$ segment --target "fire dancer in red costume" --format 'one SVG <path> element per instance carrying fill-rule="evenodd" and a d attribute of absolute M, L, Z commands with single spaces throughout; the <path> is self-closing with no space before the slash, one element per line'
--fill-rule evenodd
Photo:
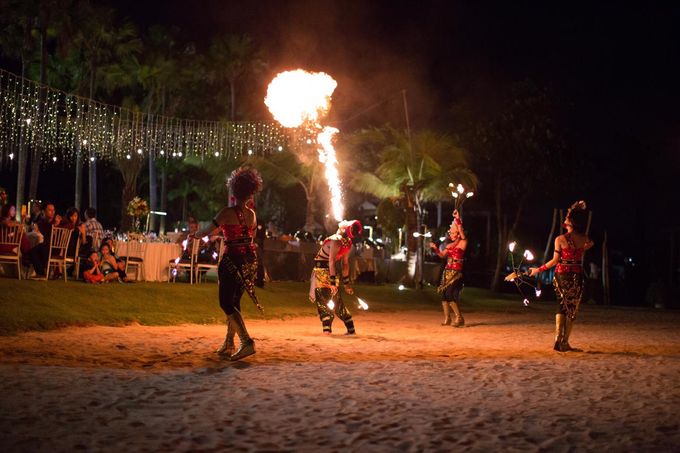
<path fill-rule="evenodd" d="M 553 284 L 559 301 L 559 305 L 556 315 L 556 327 L 554 349 L 561 352 L 574 350 L 568 342 L 577 312 L 582 299 L 584 284 L 583 261 L 584 252 L 591 248 L 594 244 L 586 234 L 588 217 L 584 200 L 573 204 L 567 213 L 563 226 L 568 232 L 555 238 L 555 249 L 553 258 L 543 265 L 537 268 L 530 268 L 530 277 L 556 266 Z"/>
<path fill-rule="evenodd" d="M 348 335 L 355 335 L 355 329 L 351 314 L 343 302 L 339 289 L 341 279 L 346 294 L 353 295 L 353 290 L 350 285 L 349 272 L 349 255 L 352 245 L 352 239 L 356 236 L 361 234 L 362 226 L 358 220 L 340 221 L 337 233 L 325 239 L 321 248 L 315 257 L 310 286 L 309 298 L 316 306 L 322 325 L 324 334 L 330 334 L 332 330 L 332 323 L 334 319 L 334 312 L 345 324 Z M 342 277 L 339 273 L 338 264 L 342 259 Z"/>
<path fill-rule="evenodd" d="M 446 266 L 442 276 L 441 283 L 437 290 L 442 296 L 442 306 L 445 318 L 442 325 L 451 325 L 451 310 L 454 314 L 453 327 L 464 327 L 464 319 L 461 313 L 459 305 L 462 291 L 464 286 L 462 269 L 463 270 L 464 255 L 467 244 L 467 240 L 463 229 L 462 222 L 458 210 L 454 210 L 453 215 L 454 219 L 449 230 L 449 235 L 452 242 L 448 244 L 444 250 L 440 251 L 434 243 L 430 244 L 436 254 L 442 258 L 446 258 Z"/>
<path fill-rule="evenodd" d="M 220 306 L 227 316 L 227 333 L 223 344 L 216 352 L 233 360 L 238 360 L 255 353 L 254 341 L 248 334 L 240 309 L 240 300 L 245 290 L 258 308 L 262 310 L 253 291 L 257 268 L 255 250 L 253 239 L 257 224 L 255 212 L 250 208 L 255 194 L 262 189 L 262 179 L 256 170 L 246 167 L 240 167 L 232 173 L 227 183 L 236 203 L 233 207 L 224 207 L 213 219 L 213 225 L 193 234 L 194 238 L 201 238 L 217 228 L 221 229 L 225 242 L 225 251 L 218 266 Z M 234 334 L 239 335 L 240 347 L 235 353 Z"/>

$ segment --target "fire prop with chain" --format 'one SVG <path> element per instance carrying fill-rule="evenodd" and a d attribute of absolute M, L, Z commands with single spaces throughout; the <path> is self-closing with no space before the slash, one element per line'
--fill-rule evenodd
<path fill-rule="evenodd" d="M 529 280 L 529 273 L 521 270 L 521 266 L 526 258 L 527 262 L 533 261 L 534 257 L 533 253 L 529 250 L 525 250 L 519 263 L 515 263 L 514 251 L 516 247 L 516 242 L 511 242 L 508 247 L 510 257 L 513 271 L 505 277 L 505 281 L 513 282 L 519 292 L 523 297 L 523 302 L 524 306 L 528 306 L 530 302 L 524 291 L 524 287 L 527 286 L 533 289 L 536 297 L 540 297 L 542 290 L 533 284 L 533 280 Z"/>

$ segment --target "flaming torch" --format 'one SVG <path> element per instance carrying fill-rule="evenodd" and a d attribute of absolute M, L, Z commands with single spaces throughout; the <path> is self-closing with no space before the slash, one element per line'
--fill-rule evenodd
<path fill-rule="evenodd" d="M 316 142 L 318 146 L 319 161 L 325 166 L 325 174 L 331 195 L 331 204 L 332 214 L 337 221 L 343 220 L 344 210 L 341 187 L 337 166 L 338 162 L 332 142 L 334 135 L 339 132 L 337 128 L 321 126 L 321 120 L 329 112 L 331 96 L 338 83 L 328 74 L 322 72 L 314 73 L 299 69 L 292 71 L 287 71 L 280 73 L 270 82 L 264 102 L 275 119 L 285 127 L 290 128 L 304 127 L 317 134 Z"/>

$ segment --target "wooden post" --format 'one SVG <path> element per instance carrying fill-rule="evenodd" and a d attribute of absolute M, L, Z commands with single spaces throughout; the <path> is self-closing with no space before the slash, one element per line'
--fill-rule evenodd
<path fill-rule="evenodd" d="M 589 233 L 590 228 L 592 219 L 592 211 L 589 210 L 588 215 L 587 225 L 585 233 L 586 235 L 586 237 Z"/>
<path fill-rule="evenodd" d="M 610 305 L 610 292 L 609 269 L 609 262 L 607 242 L 607 234 L 606 229 L 604 233 L 604 238 L 602 246 L 602 273 L 603 295 L 605 305 Z"/>
<path fill-rule="evenodd" d="M 557 209 L 555 208 L 554 207 L 551 228 L 548 237 L 545 249 L 544 250 L 543 259 L 543 263 L 545 263 L 548 259 L 548 255 L 553 238 L 554 232 L 556 226 L 557 216 Z"/>

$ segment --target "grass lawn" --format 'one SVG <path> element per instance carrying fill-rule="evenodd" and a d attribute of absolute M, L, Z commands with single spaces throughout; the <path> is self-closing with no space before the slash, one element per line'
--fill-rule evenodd
<path fill-rule="evenodd" d="M 216 282 L 194 285 L 183 283 L 150 283 L 89 285 L 79 281 L 20 281 L 8 278 L 0 278 L 0 336 L 30 330 L 44 330 L 73 325 L 123 325 L 131 323 L 139 323 L 145 325 L 172 325 L 188 323 L 205 324 L 224 323 L 224 315 L 219 307 Z M 440 310 L 439 298 L 434 289 L 397 291 L 396 285 L 359 285 L 355 287 L 357 295 L 368 303 L 371 311 L 388 312 L 403 310 Z M 264 289 L 256 289 L 267 318 L 280 318 L 295 316 L 316 315 L 315 306 L 308 301 L 308 282 L 269 282 Z M 463 297 L 467 310 L 514 310 L 518 308 L 516 297 L 501 296 L 476 288 L 466 288 Z M 261 317 L 248 297 L 244 295 L 242 299 L 242 307 L 246 317 Z M 355 297 L 343 295 L 345 301 L 352 312 L 358 311 Z"/>

